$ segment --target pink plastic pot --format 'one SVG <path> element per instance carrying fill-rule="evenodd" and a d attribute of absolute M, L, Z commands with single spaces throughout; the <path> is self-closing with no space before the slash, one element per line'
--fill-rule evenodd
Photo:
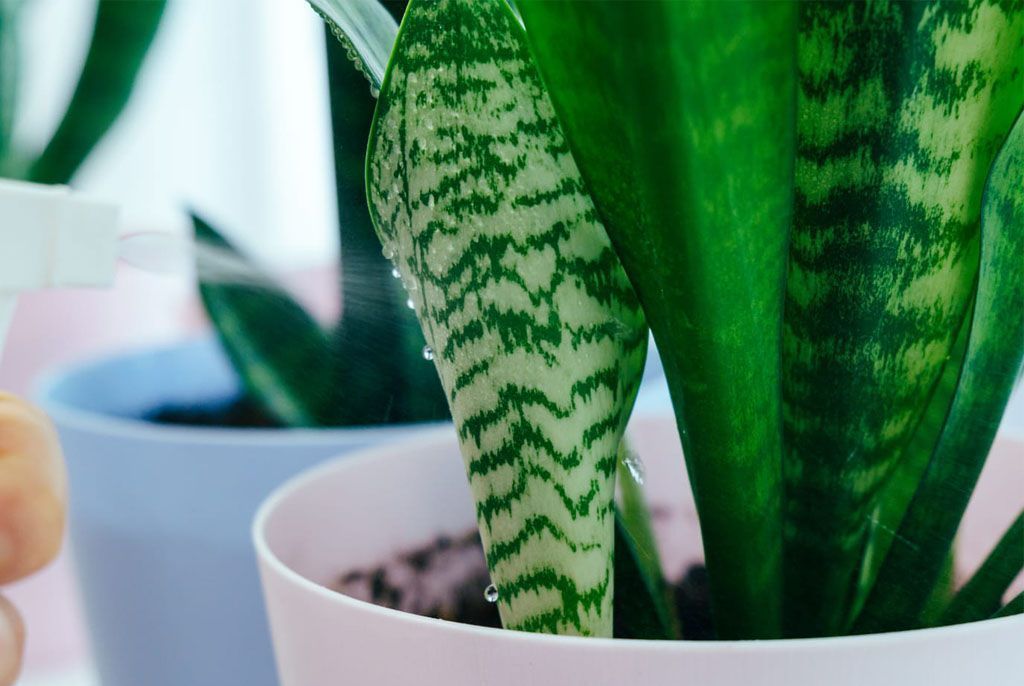
<path fill-rule="evenodd" d="M 1024 617 L 1019 616 L 947 628 L 849 638 L 746 642 L 664 642 L 566 638 L 480 628 L 385 609 L 329 590 L 325 584 L 347 571 L 369 567 L 428 542 L 440 534 L 457 535 L 473 525 L 474 517 L 454 434 L 449 429 L 423 435 L 409 442 L 371 450 L 308 472 L 280 488 L 261 508 L 253 528 L 282 686 L 429 684 L 452 686 L 660 685 L 741 686 L 857 686 L 892 683 L 961 686 L 967 683 L 1011 684 L 1024 672 Z M 656 509 L 668 508 L 672 524 L 658 529 L 667 573 L 676 574 L 688 563 L 699 559 L 699 534 L 684 475 L 674 424 L 669 416 L 635 421 L 633 442 L 646 463 L 648 499 Z M 1003 439 L 994 452 L 977 503 L 989 503 L 1009 521 L 1017 508 L 1024 469 L 1024 444 Z M 992 526 L 983 536 L 966 526 L 964 564 L 972 567 L 1000 532 Z M 971 517 L 995 515 L 975 509 Z"/>

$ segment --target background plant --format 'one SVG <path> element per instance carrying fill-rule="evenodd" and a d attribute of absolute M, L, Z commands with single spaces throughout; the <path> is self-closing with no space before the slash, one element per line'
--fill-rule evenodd
<path fill-rule="evenodd" d="M 1024 564 L 1014 529 L 952 603 L 938 594 L 956 531 L 1024 356 L 1024 123 L 1024 4 L 981 1 L 961 3 L 554 3 L 519 1 L 523 23 L 502 0 L 412 2 L 394 49 L 359 50 L 376 31 L 374 2 L 313 2 L 348 40 L 381 96 L 368 155 L 369 191 L 379 234 L 410 284 L 427 338 L 446 352 L 437 358 L 462 442 L 490 562 L 506 627 L 607 634 L 607 623 L 579 624 L 614 586 L 597 584 L 577 548 L 582 541 L 610 551 L 612 531 L 592 527 L 606 509 L 579 512 L 555 530 L 531 525 L 536 516 L 581 505 L 578 480 L 608 458 L 574 430 L 593 421 L 588 396 L 564 398 L 546 384 L 546 373 L 584 379 L 601 365 L 611 388 L 632 381 L 626 357 L 595 358 L 552 346 L 546 359 L 541 334 L 583 312 L 612 323 L 625 300 L 608 297 L 596 311 L 580 298 L 560 299 L 552 273 L 579 284 L 584 276 L 561 262 L 567 246 L 554 237 L 558 223 L 601 220 L 618 258 L 583 270 L 613 293 L 619 258 L 659 342 L 702 525 L 718 635 L 727 638 L 822 635 L 907 628 L 1016 611 L 998 607 L 1008 583 Z M 496 402 L 487 392 L 466 393 L 462 378 L 515 368 L 515 385 L 500 371 L 491 387 L 517 390 Z M 491 453 L 477 430 L 493 428 L 524 447 Z M 628 397 L 613 404 L 602 426 L 621 426 L 631 407 Z M 488 535 L 490 509 L 497 504 L 510 513 L 501 535 Z M 511 430 L 522 415 L 535 419 L 536 434 L 525 442 Z M 592 255 L 602 250 L 604 230 L 590 229 Z M 493 552 L 510 540 L 518 542 L 514 559 Z M 607 482 L 586 496 L 607 504 Z M 380 81 L 380 55 L 391 53 L 386 76 Z M 552 458 L 566 473 L 537 468 Z"/>
<path fill-rule="evenodd" d="M 239 265 L 244 279 L 213 279 L 199 284 L 202 298 L 220 340 L 242 380 L 247 397 L 276 423 L 286 426 L 353 426 L 447 418 L 447 408 L 434 368 L 424 358 L 424 339 L 406 303 L 408 296 L 392 273 L 393 267 L 383 255 L 368 215 L 363 167 L 374 102 L 366 81 L 350 60 L 346 49 L 328 31 L 325 35 L 328 72 L 340 247 L 340 295 L 343 309 L 339 320 L 325 329 L 270 276 L 240 254 L 207 219 L 193 216 L 198 241 Z M 385 6 L 400 17 L 406 2 L 390 2 L 377 6 L 382 22 L 393 33 L 398 28 Z"/>
<path fill-rule="evenodd" d="M 113 124 L 126 104 L 147 51 L 155 34 L 166 5 L 166 0 L 149 0 L 145 2 L 126 2 L 115 0 L 99 0 L 96 4 L 96 13 L 91 39 L 75 90 L 55 132 L 42 150 L 29 150 L 13 138 L 13 127 L 18 105 L 21 60 L 19 29 L 21 13 L 26 0 L 0 0 L 0 176 L 50 184 L 67 184 L 93 148 Z"/>

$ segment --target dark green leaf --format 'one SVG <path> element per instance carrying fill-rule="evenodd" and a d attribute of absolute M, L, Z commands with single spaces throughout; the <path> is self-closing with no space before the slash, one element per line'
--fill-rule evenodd
<path fill-rule="evenodd" d="M 1008 587 L 1024 568 L 1024 512 L 1022 512 L 1008 529 L 978 570 L 956 595 L 940 618 L 940 623 L 946 625 L 977 621 L 988 618 L 998 611 Z"/>
<path fill-rule="evenodd" d="M 983 187 L 992 161 L 1024 100 L 1024 15 L 995 0 L 963 2 L 812 2 L 800 3 L 798 127 L 795 212 L 783 339 L 784 418 L 786 445 L 786 623 L 788 635 L 817 636 L 842 632 L 855 591 L 856 576 L 881 488 L 898 467 L 949 356 L 972 293 L 978 262 L 978 229 Z M 931 571 L 936 574 L 947 552 L 938 549 Z M 907 569 L 902 583 L 918 583 L 918 573 Z"/>
<path fill-rule="evenodd" d="M 127 102 L 142 63 L 158 26 L 167 0 L 149 0 L 134 2 L 119 0 L 99 0 L 91 42 L 79 80 L 67 110 L 51 140 L 29 171 L 29 180 L 44 183 L 67 183 L 92 149 L 116 120 Z"/>
<path fill-rule="evenodd" d="M 992 615 L 992 619 L 997 618 L 1010 616 L 1020 614 L 1024 614 L 1024 591 L 1013 598 L 997 612 Z"/>
<path fill-rule="evenodd" d="M 894 537 L 930 461 L 954 396 L 964 359 L 972 310 L 966 313 L 951 354 L 933 391 L 928 405 L 894 472 L 880 492 L 878 504 L 870 519 L 870 530 L 855 597 L 848 620 L 858 614 L 890 548 Z"/>
<path fill-rule="evenodd" d="M 787 247 L 792 210 L 795 12 L 791 3 L 743 2 L 543 2 L 522 0 L 516 3 L 526 24 L 533 52 L 585 180 L 650 322 L 666 370 L 700 518 L 718 633 L 724 638 L 769 638 L 779 633 L 781 492 L 780 330 Z"/>
<path fill-rule="evenodd" d="M 324 372 L 331 366 L 329 341 L 317 322 L 272 279 L 244 257 L 205 220 L 192 216 L 200 252 L 200 293 L 207 312 L 222 344 L 240 377 L 248 395 L 273 417 L 287 426 L 315 426 L 322 423 L 331 388 L 330 376 Z M 202 280 L 202 259 L 212 259 L 221 264 L 230 263 L 237 266 L 230 277 L 207 282 Z"/>
<path fill-rule="evenodd" d="M 336 393 L 330 409 L 331 424 L 365 425 L 391 421 L 406 422 L 446 418 L 447 404 L 434 365 L 423 358 L 425 342 L 414 315 L 406 306 L 407 295 L 392 274 L 392 265 L 383 255 L 367 209 L 365 178 L 366 148 L 375 105 L 363 75 L 353 67 L 344 47 L 327 28 L 325 37 L 329 84 L 341 257 L 342 314 L 332 341 Z"/>
<path fill-rule="evenodd" d="M 935 586 L 926 601 L 921 614 L 921 627 L 935 626 L 940 616 L 952 599 L 954 594 L 956 581 L 956 568 L 955 551 L 951 550 L 945 559 Z"/>
<path fill-rule="evenodd" d="M 666 602 L 665 588 L 657 584 L 661 577 L 653 578 L 648 575 L 643 563 L 644 552 L 638 548 L 637 543 L 630 535 L 622 518 L 617 511 L 615 525 L 615 549 L 614 572 L 615 576 L 614 605 L 614 634 L 615 638 L 661 640 L 679 639 L 678 631 L 673 624 L 672 616 L 667 613 L 674 607 Z"/>
<path fill-rule="evenodd" d="M 932 458 L 854 628 L 858 632 L 893 630 L 917 626 L 924 604 L 936 580 L 988 454 L 1024 356 L 1024 212 L 1024 185 L 1020 184 L 1024 167 L 1024 116 L 1019 117 L 993 165 L 986 187 L 981 216 L 981 253 L 977 292 L 966 354 L 954 399 Z"/>

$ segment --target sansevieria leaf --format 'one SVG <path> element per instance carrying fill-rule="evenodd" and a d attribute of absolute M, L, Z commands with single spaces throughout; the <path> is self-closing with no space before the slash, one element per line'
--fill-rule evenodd
<path fill-rule="evenodd" d="M 900 526 L 863 609 L 853 628 L 859 632 L 896 630 L 915 626 L 952 544 L 958 526 L 987 457 L 1024 356 L 1024 183 L 1024 116 L 1020 116 L 993 165 L 985 190 L 980 236 L 981 252 L 975 304 L 965 357 L 954 398 L 929 466 Z"/>
<path fill-rule="evenodd" d="M 380 89 L 399 27 L 392 15 L 380 0 L 309 0 L 310 5 L 321 15 L 334 35 L 344 46 L 352 62 L 365 76 L 374 92 Z"/>
<path fill-rule="evenodd" d="M 800 2 L 799 87 L 795 210 L 783 340 L 786 507 L 786 625 L 791 635 L 828 635 L 841 630 L 851 602 L 856 575 L 880 489 L 897 467 L 950 354 L 970 299 L 978 265 L 978 232 L 983 187 L 994 157 L 1024 101 L 1024 14 L 1019 3 L 976 0 L 965 2 Z M 918 576 L 908 568 L 903 571 L 907 580 Z"/>
<path fill-rule="evenodd" d="M 1022 512 L 1009 527 L 982 565 L 955 596 L 940 618 L 940 624 L 954 624 L 981 620 L 990 617 L 1001 608 L 1002 599 L 1013 580 L 1024 570 L 1024 512 Z"/>
<path fill-rule="evenodd" d="M 409 4 L 382 88 L 368 151 L 367 172 L 371 214 L 387 253 L 394 256 L 431 347 L 456 424 L 503 624 L 514 629 L 601 636 L 612 635 L 613 494 L 619 442 L 638 385 L 646 347 L 646 331 L 639 305 L 594 210 L 527 49 L 523 30 L 504 0 L 424 0 Z"/>
<path fill-rule="evenodd" d="M 897 533 L 898 528 L 929 464 L 954 395 L 962 366 L 973 310 L 969 310 L 965 316 L 956 340 L 938 381 L 932 391 L 931 397 L 897 465 L 880 492 L 874 510 L 869 517 L 869 531 L 850 611 L 850 617 L 858 615 Z M 949 567 L 947 577 L 951 577 L 953 562 L 950 554 Z M 936 589 L 933 598 L 938 594 L 943 589 Z M 939 598 L 935 602 L 948 600 L 948 598 Z"/>
<path fill-rule="evenodd" d="M 193 215 L 196 238 L 199 247 L 200 295 L 224 349 L 240 376 L 247 394 L 272 417 L 285 426 L 307 427 L 330 423 L 324 413 L 330 410 L 330 376 L 314 371 L 331 368 L 331 355 L 327 337 L 317 322 L 268 275 L 249 261 L 205 220 Z M 218 278 L 208 281 L 203 279 L 204 261 L 210 262 Z"/>
<path fill-rule="evenodd" d="M 992 618 L 997 618 L 1020 614 L 1024 614 L 1024 591 L 1015 596 L 998 611 L 992 615 Z"/>
<path fill-rule="evenodd" d="M 127 1 L 123 0 L 99 0 L 91 42 L 74 94 L 56 131 L 44 150 L 29 170 L 29 180 L 51 184 L 67 183 L 95 145 L 113 124 L 126 104 L 164 11 L 166 0 Z"/>
<path fill-rule="evenodd" d="M 724 638 L 773 637 L 779 632 L 781 517 L 780 331 L 788 238 L 792 212 L 795 46 L 795 5 L 775 2 L 541 2 L 517 1 L 536 57 L 583 175 L 647 315 L 664 362 L 701 523 L 717 631 Z"/>

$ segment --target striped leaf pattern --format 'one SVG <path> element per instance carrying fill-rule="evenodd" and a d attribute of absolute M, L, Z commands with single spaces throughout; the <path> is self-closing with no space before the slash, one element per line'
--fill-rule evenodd
<path fill-rule="evenodd" d="M 1013 522 L 980 567 L 953 599 L 940 618 L 940 623 L 946 625 L 982 620 L 990 617 L 1000 609 L 1003 597 L 1014 580 L 1024 569 L 1024 512 L 1021 512 Z"/>
<path fill-rule="evenodd" d="M 588 197 L 527 49 L 521 26 L 503 0 L 436 0 L 410 3 L 383 84 L 368 151 L 367 169 L 371 214 L 388 256 L 394 256 L 435 357 L 457 428 L 503 622 L 507 628 L 610 637 L 612 630 L 613 495 L 618 445 L 639 382 L 647 336 L 640 308 Z"/>
<path fill-rule="evenodd" d="M 786 506 L 785 516 L 787 605 L 794 610 L 787 619 L 790 633 L 807 636 L 834 633 L 839 627 L 879 489 L 899 463 L 947 359 L 968 304 L 978 268 L 978 232 L 982 193 L 989 167 L 1024 100 L 1024 18 L 1019 1 L 973 0 L 966 2 L 840 2 L 800 3 L 799 71 L 795 215 L 783 337 Z"/>
<path fill-rule="evenodd" d="M 998 155 L 987 182 L 981 221 L 981 255 L 976 298 L 965 355 L 954 395 L 931 460 L 900 527 L 864 607 L 852 628 L 860 633 L 910 628 L 916 625 L 948 551 L 993 442 L 999 422 L 1024 359 L 1024 186 L 1024 117 L 1022 113 Z"/>

